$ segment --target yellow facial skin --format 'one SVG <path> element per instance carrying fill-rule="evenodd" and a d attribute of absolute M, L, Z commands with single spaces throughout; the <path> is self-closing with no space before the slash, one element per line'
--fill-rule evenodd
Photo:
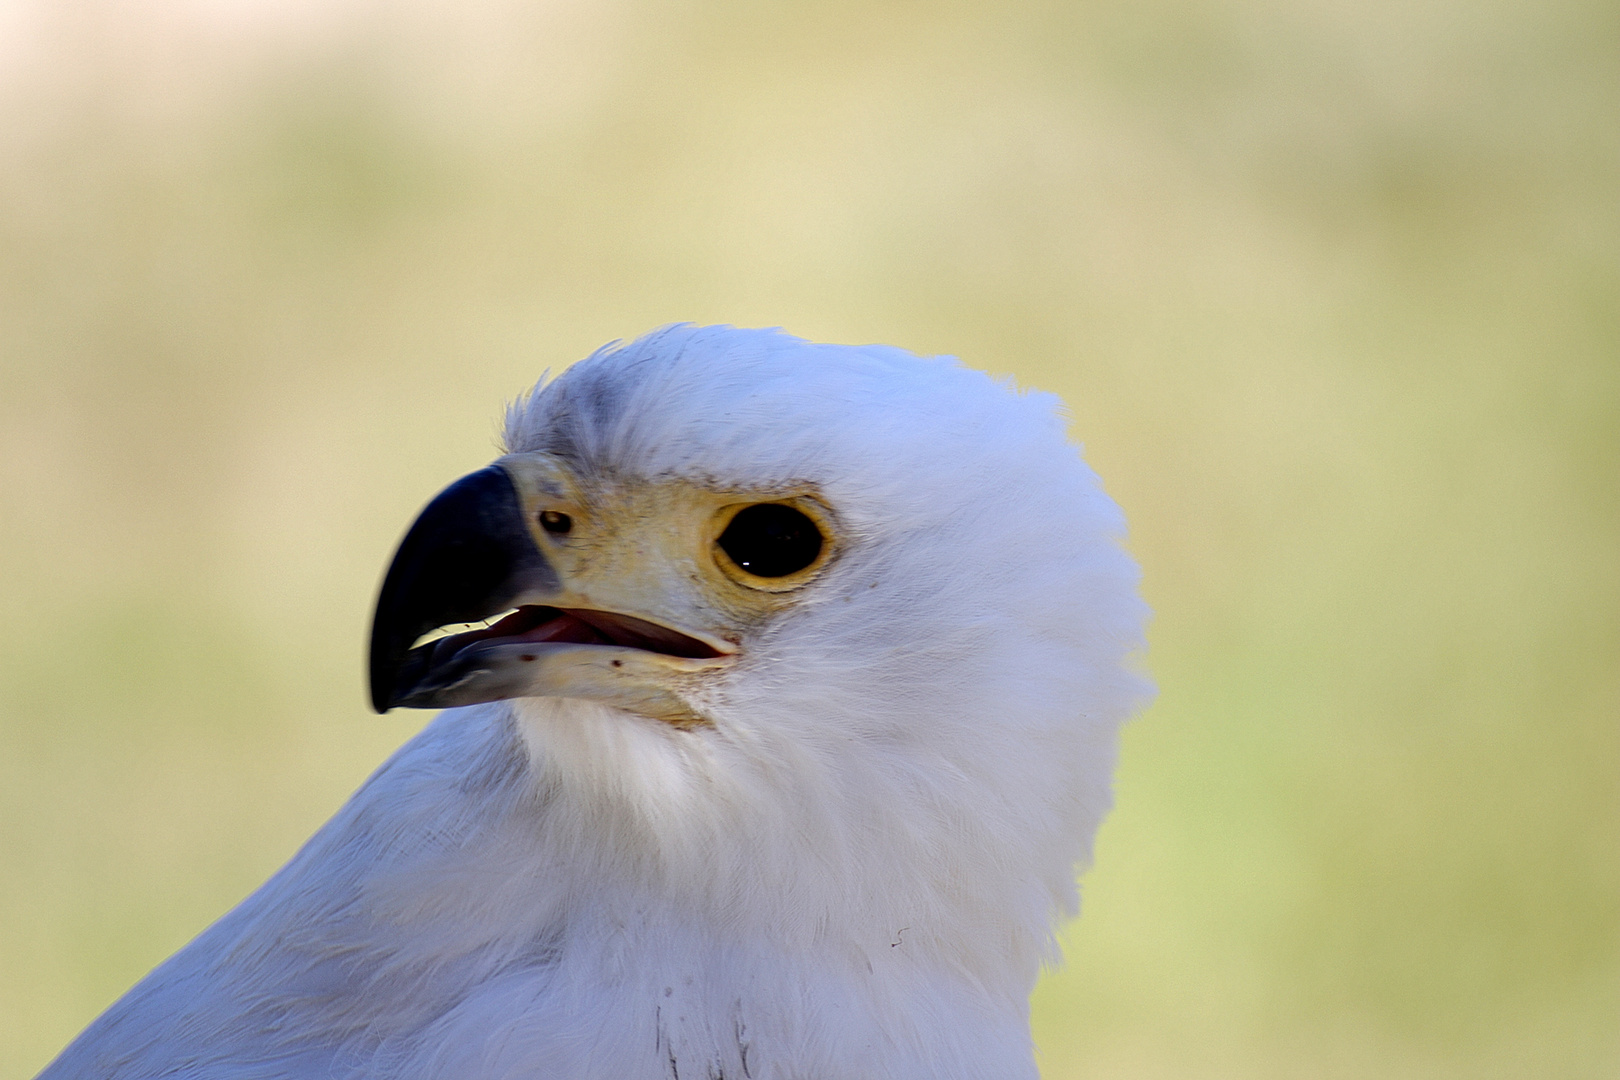
<path fill-rule="evenodd" d="M 531 602 L 632 616 L 702 642 L 721 656 L 693 659 L 616 646 L 553 644 L 519 653 L 517 662 L 534 667 L 533 677 L 524 676 L 524 695 L 591 698 L 683 727 L 706 723 L 700 704 L 705 676 L 734 663 L 750 632 L 797 601 L 799 591 L 816 579 L 839 554 L 842 536 L 833 512 L 808 488 L 762 491 L 724 490 L 677 478 L 650 483 L 605 479 L 584 483 L 565 462 L 546 454 L 516 454 L 495 462 L 512 478 L 530 535 L 561 581 L 558 593 Z M 764 502 L 788 504 L 812 519 L 824 537 L 820 553 L 810 565 L 784 577 L 761 578 L 734 564 L 717 542 L 737 511 Z M 567 531 L 542 525 L 545 516 L 566 515 Z"/>

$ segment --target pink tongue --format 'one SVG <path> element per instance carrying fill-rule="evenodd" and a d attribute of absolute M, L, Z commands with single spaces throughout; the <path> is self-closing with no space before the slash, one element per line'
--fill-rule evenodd
<path fill-rule="evenodd" d="M 516 610 L 486 629 L 455 637 L 458 649 L 473 642 L 537 643 L 556 642 L 620 646 L 688 658 L 710 658 L 722 655 L 710 646 L 672 630 L 631 616 L 602 611 L 578 609 L 562 610 L 541 606 L 525 606 Z"/>
<path fill-rule="evenodd" d="M 525 613 L 519 611 L 491 627 L 491 637 L 509 637 L 514 641 L 541 643 L 546 642 L 562 642 L 596 644 L 613 644 L 612 640 L 581 620 L 566 613 L 559 613 L 556 617 L 524 630 L 521 624 L 529 620 L 520 617 Z M 507 623 L 517 624 L 507 629 Z"/>

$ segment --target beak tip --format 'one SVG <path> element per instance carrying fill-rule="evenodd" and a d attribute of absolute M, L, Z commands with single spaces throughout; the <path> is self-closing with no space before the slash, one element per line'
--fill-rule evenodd
<path fill-rule="evenodd" d="M 386 650 L 379 648 L 381 642 L 378 628 L 374 625 L 371 643 L 371 653 L 367 684 L 368 700 L 373 711 L 378 714 L 385 714 L 393 706 L 393 680 L 390 676 L 390 666 L 398 666 L 388 664 L 383 654 Z"/>
<path fill-rule="evenodd" d="M 413 644 L 422 633 L 441 625 L 474 621 L 499 612 L 523 595 L 555 593 L 558 577 L 539 551 L 524 519 L 520 496 L 510 475 L 499 465 L 491 465 L 456 481 L 429 502 L 403 537 L 384 577 L 374 610 L 369 652 L 369 685 L 371 708 L 380 715 L 397 706 L 415 708 L 431 707 L 416 690 L 423 673 L 410 665 Z"/>

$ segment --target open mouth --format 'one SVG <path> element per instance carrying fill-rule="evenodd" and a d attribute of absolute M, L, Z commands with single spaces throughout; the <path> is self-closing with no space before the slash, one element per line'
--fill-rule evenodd
<path fill-rule="evenodd" d="M 728 655 L 701 641 L 661 625 L 619 613 L 585 609 L 564 609 L 540 605 L 528 605 L 516 608 L 485 627 L 426 640 L 409 651 L 406 663 L 413 671 L 439 670 L 462 659 L 469 649 L 529 643 L 537 645 L 565 643 L 630 648 L 682 659 L 715 659 Z"/>

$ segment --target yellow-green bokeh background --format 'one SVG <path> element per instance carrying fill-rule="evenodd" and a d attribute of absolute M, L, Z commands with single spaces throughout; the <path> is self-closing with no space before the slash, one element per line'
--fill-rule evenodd
<path fill-rule="evenodd" d="M 1162 696 L 1126 735 L 1117 799 L 1062 970 L 1036 993 L 1045 1078 L 1605 1078 L 1620 1066 L 1620 7 L 1600 0 L 1167 0 L 1028 3 L 420 0 L 7 0 L 0 26 L 0 1077 L 27 1077 L 127 985 L 265 878 L 422 717 L 366 713 L 359 664 L 372 590 L 394 540 L 425 497 L 490 456 L 501 405 L 545 369 L 670 320 L 780 325 L 812 338 L 946 352 L 1065 396 L 1090 458 L 1127 511 L 1155 615 L 1151 662 Z"/>

